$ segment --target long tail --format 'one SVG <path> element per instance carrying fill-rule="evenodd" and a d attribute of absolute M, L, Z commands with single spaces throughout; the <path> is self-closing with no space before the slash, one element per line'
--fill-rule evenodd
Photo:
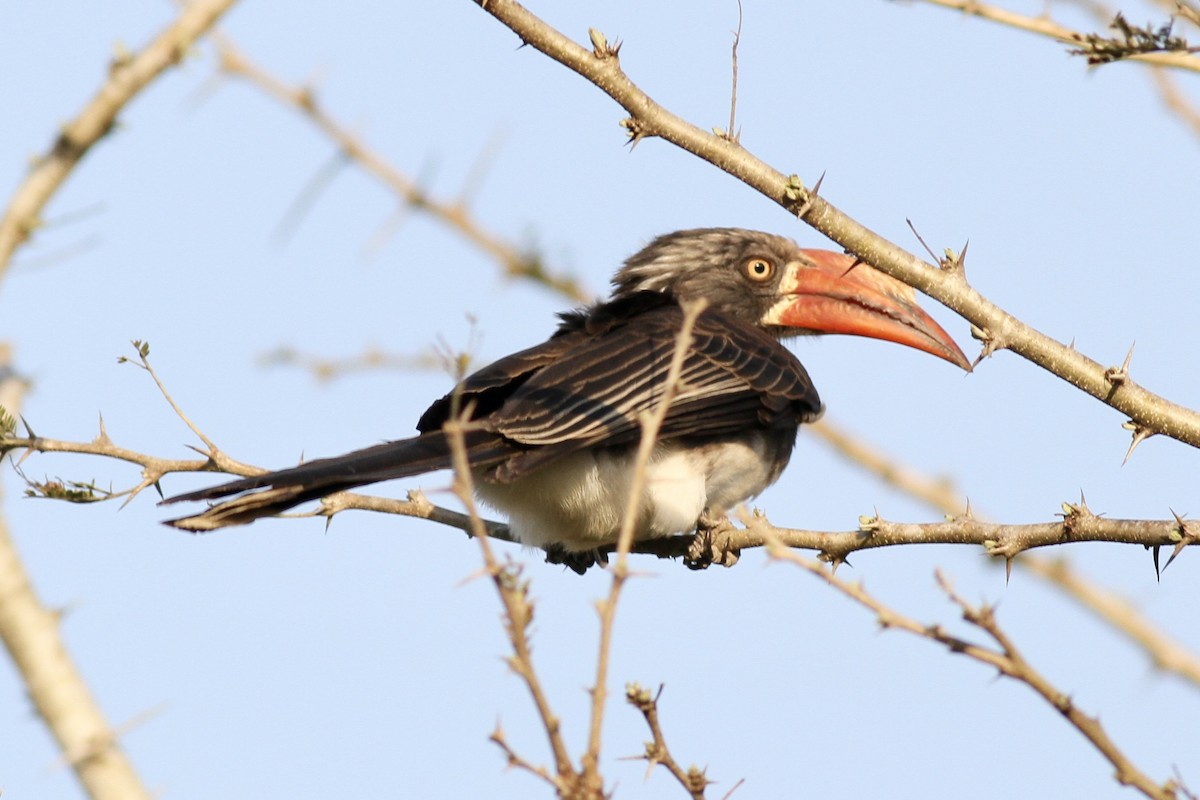
<path fill-rule="evenodd" d="M 243 495 L 214 505 L 199 514 L 165 521 L 167 525 L 193 532 L 204 532 L 224 527 L 248 524 L 259 518 L 278 514 L 304 502 L 368 484 L 449 468 L 451 464 L 450 447 L 444 433 L 437 431 L 407 439 L 388 442 L 338 456 L 311 461 L 296 467 L 241 479 L 165 499 L 159 505 L 190 501 L 214 500 L 239 494 Z M 471 466 L 491 466 L 513 453 L 496 434 L 475 431 L 466 433 L 466 448 Z"/>

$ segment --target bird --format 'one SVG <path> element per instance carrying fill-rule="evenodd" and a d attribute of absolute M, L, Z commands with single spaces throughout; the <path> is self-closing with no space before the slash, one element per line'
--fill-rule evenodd
<path fill-rule="evenodd" d="M 660 235 L 623 263 L 613 278 L 610 298 L 560 314 L 559 326 L 545 342 L 509 355 L 469 375 L 427 409 L 416 424 L 417 435 L 167 498 L 161 502 L 217 501 L 201 512 L 165 523 L 193 533 L 246 524 L 336 492 L 451 467 L 451 444 L 444 427 L 461 408 L 463 441 L 477 497 L 507 517 L 515 541 L 566 557 L 562 561 L 581 573 L 616 542 L 628 504 L 643 415 L 660 403 L 688 304 L 703 300 L 644 475 L 634 528 L 635 542 L 695 532 L 777 481 L 791 458 L 800 425 L 817 420 L 825 409 L 807 370 L 781 340 L 797 335 L 850 334 L 891 341 L 934 355 L 969 372 L 972 366 L 956 343 L 916 302 L 913 289 L 847 254 L 806 248 L 776 234 L 738 228 L 698 228 Z"/>

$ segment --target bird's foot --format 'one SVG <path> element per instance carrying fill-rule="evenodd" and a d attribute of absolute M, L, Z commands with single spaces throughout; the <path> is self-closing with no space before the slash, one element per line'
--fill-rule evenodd
<path fill-rule="evenodd" d="M 564 565 L 581 576 L 591 567 L 597 565 L 602 567 L 607 565 L 607 557 L 598 550 L 568 551 L 560 544 L 553 544 L 546 548 L 545 563 Z"/>
<path fill-rule="evenodd" d="M 693 570 L 705 569 L 714 564 L 730 567 L 738 562 L 740 555 L 740 549 L 732 546 L 732 534 L 737 530 L 726 516 L 713 517 L 706 514 L 700 518 L 692 541 L 683 559 L 685 565 Z"/>

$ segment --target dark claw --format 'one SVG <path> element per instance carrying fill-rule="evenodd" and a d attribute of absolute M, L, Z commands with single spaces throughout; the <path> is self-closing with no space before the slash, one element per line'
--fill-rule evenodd
<path fill-rule="evenodd" d="M 547 548 L 545 559 L 546 563 L 566 566 L 577 574 L 582 575 L 592 566 L 607 566 L 608 561 L 604 554 L 598 550 L 576 551 L 567 551 L 559 544 L 554 544 Z"/>

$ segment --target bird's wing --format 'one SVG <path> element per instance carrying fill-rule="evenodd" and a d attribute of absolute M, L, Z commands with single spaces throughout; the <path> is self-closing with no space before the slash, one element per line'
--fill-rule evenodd
<path fill-rule="evenodd" d="M 580 449 L 594 445 L 617 446 L 633 443 L 641 437 L 640 414 L 656 407 L 662 396 L 684 314 L 677 304 L 660 304 L 626 319 L 605 324 L 600 330 L 576 330 L 550 340 L 544 345 L 518 355 L 522 363 L 538 362 L 538 368 L 524 372 L 506 386 L 503 402 L 477 418 L 480 425 L 525 449 L 495 468 L 493 478 L 508 482 Z M 684 358 L 679 385 L 659 432 L 659 439 L 740 434 L 755 429 L 778 429 L 784 435 L 820 412 L 820 400 L 802 364 L 772 336 L 711 309 L 698 316 L 693 332 L 693 341 Z"/>

